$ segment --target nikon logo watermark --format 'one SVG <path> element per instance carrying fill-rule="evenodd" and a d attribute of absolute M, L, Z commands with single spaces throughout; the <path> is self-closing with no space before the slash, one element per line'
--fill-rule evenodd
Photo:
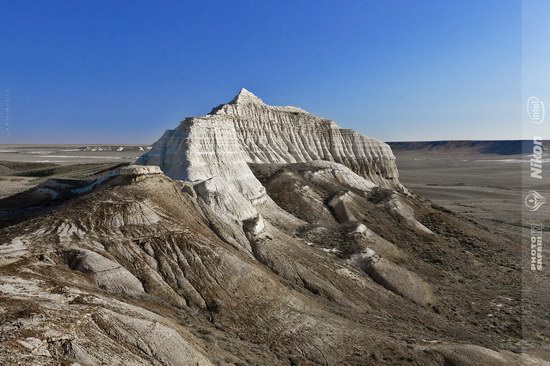
<path fill-rule="evenodd" d="M 535 96 L 530 96 L 527 101 L 527 110 L 530 120 L 535 123 L 539 124 L 543 122 L 545 117 L 545 110 L 543 101 L 539 98 Z"/>
<path fill-rule="evenodd" d="M 531 223 L 530 254 L 530 267 L 532 271 L 542 271 L 543 267 L 542 248 L 543 250 L 543 222 Z M 543 141 L 542 137 L 534 136 L 533 141 L 532 154 L 529 160 L 530 172 L 531 179 L 542 180 L 543 166 Z M 527 113 L 531 121 L 537 125 L 543 123 L 545 118 L 545 109 L 544 104 L 540 98 L 532 96 L 527 99 Z M 533 212 L 537 210 L 546 203 L 546 198 L 536 191 L 531 189 L 526 196 L 524 201 L 527 208 Z"/>
<path fill-rule="evenodd" d="M 536 191 L 532 190 L 531 189 L 525 198 L 525 204 L 529 209 L 531 211 L 537 211 L 542 205 L 546 203 L 546 199 Z"/>
<path fill-rule="evenodd" d="M 543 142 L 541 137 L 533 137 L 533 146 L 532 155 L 530 159 L 530 163 L 531 177 L 537 179 L 542 179 L 542 173 L 543 151 Z"/>

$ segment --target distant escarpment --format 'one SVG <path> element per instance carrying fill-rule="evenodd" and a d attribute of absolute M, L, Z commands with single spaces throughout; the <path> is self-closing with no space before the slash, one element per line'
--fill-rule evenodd
<path fill-rule="evenodd" d="M 447 141 L 421 141 L 399 142 L 388 142 L 392 149 L 396 151 L 420 151 L 427 152 L 477 154 L 515 155 L 518 154 L 531 154 L 533 151 L 533 140 L 451 140 Z M 550 149 L 550 141 L 543 141 L 542 143 L 545 151 Z"/>

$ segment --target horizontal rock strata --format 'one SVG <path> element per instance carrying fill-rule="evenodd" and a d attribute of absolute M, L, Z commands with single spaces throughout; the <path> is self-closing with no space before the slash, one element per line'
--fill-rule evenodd
<path fill-rule="evenodd" d="M 270 107 L 247 90 L 243 89 L 230 103 L 215 108 L 207 116 L 187 118 L 175 130 L 169 130 L 153 145 L 152 149 L 138 159 L 137 164 L 146 165 L 158 165 L 165 174 L 173 178 L 195 182 L 207 180 L 213 177 L 219 177 L 231 184 L 244 196 L 255 204 L 264 202 L 267 198 L 264 189 L 248 167 L 247 163 L 275 163 L 280 164 L 306 162 L 321 160 L 336 162 L 344 165 L 377 185 L 388 188 L 396 188 L 400 186 L 394 157 L 389 146 L 383 142 L 363 136 L 352 130 L 339 128 L 334 121 L 321 118 L 296 107 Z"/>

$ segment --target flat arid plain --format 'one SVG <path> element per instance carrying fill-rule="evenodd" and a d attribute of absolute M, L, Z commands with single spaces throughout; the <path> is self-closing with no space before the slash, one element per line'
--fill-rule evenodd
<path fill-rule="evenodd" d="M 454 211 L 490 220 L 503 220 L 507 219 L 512 222 L 521 216 L 522 164 L 528 164 L 522 155 L 500 155 L 469 153 L 460 154 L 420 151 L 395 151 L 401 181 L 408 187 L 420 195 Z"/>
<path fill-rule="evenodd" d="M 47 179 L 57 177 L 77 178 L 82 177 L 81 170 L 92 169 L 103 166 L 107 167 L 122 163 L 132 163 L 148 149 L 148 145 L 73 145 L 69 144 L 57 145 L 15 145 L 0 145 L 0 197 L 4 197 L 33 187 Z"/>
<path fill-rule="evenodd" d="M 525 205 L 525 195 L 531 190 L 535 190 L 545 197 L 550 197 L 550 187 L 530 178 L 529 159 L 531 155 L 527 152 L 507 154 L 483 153 L 476 148 L 456 149 L 449 151 L 433 151 L 429 149 L 399 148 L 401 144 L 395 144 L 394 149 L 401 180 L 405 185 L 418 194 L 450 210 L 483 223 L 490 231 L 492 228 L 506 234 L 521 245 L 521 251 L 517 250 L 518 262 L 522 262 L 523 274 L 522 299 L 522 334 L 525 339 L 544 339 L 543 335 L 548 333 L 548 326 L 539 323 L 531 317 L 533 313 L 550 312 L 550 279 L 547 274 L 530 270 L 533 253 L 529 245 L 533 234 L 531 226 L 534 222 L 542 227 L 544 240 L 548 240 L 548 228 L 550 224 L 550 211 L 546 204 L 535 212 L 530 212 Z M 548 258 L 550 250 L 542 246 L 542 258 Z M 546 165 L 550 159 L 545 155 L 542 160 Z"/>

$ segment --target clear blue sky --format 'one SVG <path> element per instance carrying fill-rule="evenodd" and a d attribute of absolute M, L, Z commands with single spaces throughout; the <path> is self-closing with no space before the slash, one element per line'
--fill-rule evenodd
<path fill-rule="evenodd" d="M 480 139 L 513 139 L 521 137 L 521 84 L 522 9 L 520 0 L 452 0 L 263 1 L 62 1 L 0 1 L 0 88 L 9 87 L 9 138 L 2 136 L 1 143 L 147 143 L 155 141 L 165 129 L 174 128 L 183 117 L 206 114 L 213 107 L 232 98 L 241 87 L 246 87 L 270 104 L 298 106 L 371 136 L 387 140 Z"/>

